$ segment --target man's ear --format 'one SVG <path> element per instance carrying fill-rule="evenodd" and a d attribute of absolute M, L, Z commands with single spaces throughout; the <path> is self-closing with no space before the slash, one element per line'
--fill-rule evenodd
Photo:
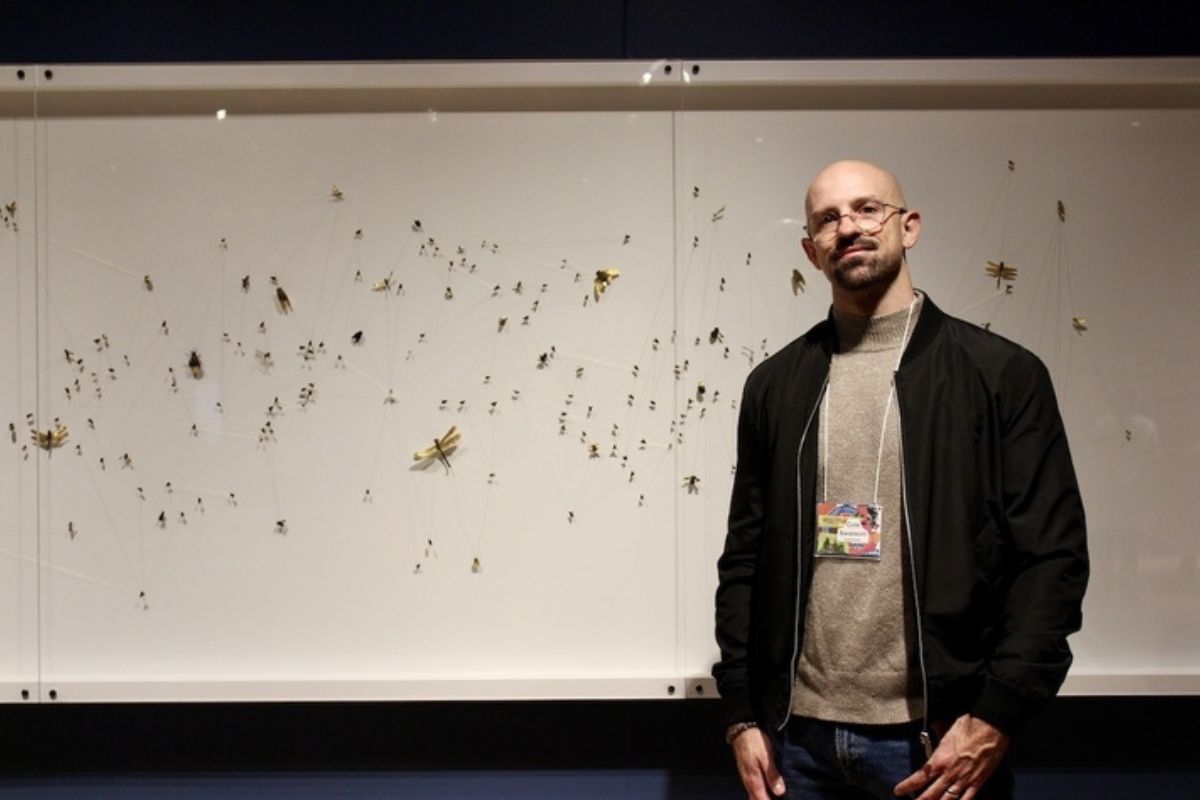
<path fill-rule="evenodd" d="M 913 210 L 904 213 L 902 220 L 902 240 L 903 246 L 906 250 L 915 246 L 919 238 L 922 227 L 920 212 Z"/>
<path fill-rule="evenodd" d="M 820 270 L 820 267 L 816 258 L 816 254 L 815 245 L 811 238 L 806 237 L 801 240 L 802 247 L 807 257 L 812 264 Z"/>

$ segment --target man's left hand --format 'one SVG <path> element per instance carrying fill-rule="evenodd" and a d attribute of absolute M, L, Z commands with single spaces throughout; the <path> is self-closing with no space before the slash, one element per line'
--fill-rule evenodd
<path fill-rule="evenodd" d="M 955 720 L 942 738 L 932 755 L 920 769 L 899 783 L 894 789 L 896 796 L 909 795 L 924 789 L 916 800 L 971 800 L 998 766 L 1009 744 L 1009 737 L 985 721 L 965 714 Z"/>

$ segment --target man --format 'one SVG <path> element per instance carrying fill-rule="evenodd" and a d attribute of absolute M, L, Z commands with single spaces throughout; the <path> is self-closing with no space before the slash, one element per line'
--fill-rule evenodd
<path fill-rule="evenodd" d="M 921 215 L 908 207 L 895 176 L 869 163 L 842 160 L 821 170 L 807 192 L 804 251 L 833 287 L 831 316 L 756 368 L 746 380 L 738 427 L 738 459 L 716 600 L 717 637 L 722 657 L 714 667 L 740 776 L 749 797 L 858 798 L 902 796 L 967 800 L 1011 796 L 1011 774 L 1004 759 L 1011 735 L 1058 690 L 1072 658 L 1065 638 L 1079 628 L 1087 570 L 1083 508 L 1054 394 L 1044 365 L 1026 349 L 946 314 L 914 288 L 905 254 L 920 238 Z"/>

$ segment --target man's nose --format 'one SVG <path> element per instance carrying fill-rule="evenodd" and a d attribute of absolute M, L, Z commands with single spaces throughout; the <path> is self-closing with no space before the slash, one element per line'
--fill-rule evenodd
<path fill-rule="evenodd" d="M 836 229 L 839 239 L 850 235 L 855 237 L 862 232 L 853 218 L 852 212 L 839 216 Z"/>
<path fill-rule="evenodd" d="M 845 247 L 850 245 L 863 235 L 860 229 L 852 223 L 844 221 L 848 218 L 844 218 L 840 220 L 836 229 L 836 240 L 839 247 Z"/>

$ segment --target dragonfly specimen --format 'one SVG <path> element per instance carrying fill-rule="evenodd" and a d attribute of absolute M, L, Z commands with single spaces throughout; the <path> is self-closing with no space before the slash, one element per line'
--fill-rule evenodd
<path fill-rule="evenodd" d="M 69 430 L 66 425 L 56 424 L 54 428 L 44 431 L 34 430 L 31 435 L 36 446 L 49 452 L 53 449 L 60 448 L 66 441 L 69 437 Z"/>
<path fill-rule="evenodd" d="M 451 426 L 443 436 L 434 440 L 431 446 L 418 451 L 413 454 L 414 461 L 417 461 L 422 468 L 435 460 L 440 461 L 449 473 L 450 467 L 449 457 L 457 448 L 461 439 L 461 433 L 456 426 Z"/>
<path fill-rule="evenodd" d="M 986 262 L 985 270 L 986 274 L 996 279 L 996 285 L 999 290 L 1002 281 L 1010 283 L 1015 282 L 1019 270 L 1015 267 L 1009 266 L 1003 261 L 995 262 L 990 260 Z"/>

